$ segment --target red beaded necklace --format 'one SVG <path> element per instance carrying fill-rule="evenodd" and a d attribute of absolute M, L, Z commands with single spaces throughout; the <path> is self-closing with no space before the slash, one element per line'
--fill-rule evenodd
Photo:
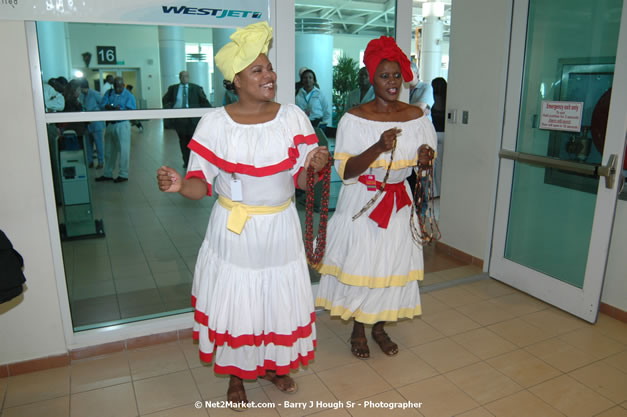
<path fill-rule="evenodd" d="M 434 151 L 429 148 L 430 156 L 430 162 L 426 165 L 418 164 L 416 175 L 416 180 L 414 192 L 414 201 L 418 203 L 415 209 L 418 220 L 420 230 L 418 231 L 413 220 L 414 214 L 414 210 L 412 210 L 410 218 L 410 224 L 412 235 L 414 242 L 422 244 L 430 244 L 432 241 L 441 239 L 441 233 L 436 219 L 433 199 L 434 191 L 433 163 Z M 426 226 L 427 218 L 429 223 L 429 231 Z M 422 183 L 424 177 L 426 185 Z M 425 209 L 423 216 L 423 207 Z"/>
<path fill-rule="evenodd" d="M 316 246 L 314 251 L 313 223 L 314 193 L 315 179 L 316 175 L 312 167 L 308 167 L 307 176 L 306 212 L 305 219 L 305 249 L 308 262 L 314 269 L 318 267 L 323 258 L 326 246 L 326 236 L 328 216 L 328 210 L 330 190 L 330 182 L 332 159 L 329 155 L 329 161 L 322 170 L 322 177 L 323 187 L 321 201 L 320 216 L 320 220 L 316 242 Z"/>

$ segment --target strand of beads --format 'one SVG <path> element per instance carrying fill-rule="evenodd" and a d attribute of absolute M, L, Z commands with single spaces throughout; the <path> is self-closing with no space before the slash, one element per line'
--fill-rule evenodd
<path fill-rule="evenodd" d="M 306 202 L 305 225 L 305 247 L 308 263 L 315 268 L 319 265 L 323 258 L 326 246 L 326 237 L 328 217 L 328 210 L 330 190 L 330 177 L 331 171 L 332 159 L 329 155 L 329 160 L 322 171 L 322 178 L 323 186 L 320 211 L 320 220 L 316 242 L 316 246 L 314 250 L 313 223 L 314 201 L 315 174 L 313 168 L 309 167 L 307 174 L 307 187 Z"/>

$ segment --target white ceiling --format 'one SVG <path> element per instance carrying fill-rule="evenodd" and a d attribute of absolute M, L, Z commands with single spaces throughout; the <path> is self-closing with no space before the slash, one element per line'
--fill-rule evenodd
<path fill-rule="evenodd" d="M 396 0 L 297 0 L 295 10 L 297 31 L 340 34 L 357 34 L 377 36 L 385 35 L 394 37 L 395 8 Z M 414 0 L 413 5 L 413 27 L 422 26 L 422 1 Z M 444 38 L 448 37 L 449 33 L 451 0 L 441 0 L 445 3 L 444 30 Z"/>

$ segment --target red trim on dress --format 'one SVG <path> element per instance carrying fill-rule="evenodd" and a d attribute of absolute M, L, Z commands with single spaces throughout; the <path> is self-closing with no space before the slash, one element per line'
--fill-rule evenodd
<path fill-rule="evenodd" d="M 208 191 L 206 195 L 211 196 L 212 194 L 212 185 L 208 182 L 207 182 L 203 172 L 200 170 L 196 170 L 192 171 L 188 171 L 184 179 L 197 178 L 204 180 L 207 184 Z"/>
<path fill-rule="evenodd" d="M 275 361 L 265 360 L 263 366 L 257 366 L 257 370 L 244 370 L 234 366 L 225 366 L 225 367 L 215 364 L 214 367 L 214 371 L 219 374 L 230 375 L 234 375 L 243 379 L 256 379 L 257 377 L 264 376 L 268 370 L 275 371 L 277 375 L 288 375 L 291 369 L 298 369 L 300 365 L 307 366 L 310 360 L 314 360 L 314 351 L 309 351 L 306 356 L 299 354 L 297 360 L 291 361 L 289 365 L 277 366 Z M 203 355 L 201 352 L 201 360 Z"/>
<path fill-rule="evenodd" d="M 303 172 L 304 167 L 301 167 L 295 175 L 293 176 L 294 180 L 294 184 L 296 189 L 299 189 L 298 181 L 298 177 L 300 174 L 302 170 Z"/>
<path fill-rule="evenodd" d="M 217 346 L 227 345 L 232 348 L 237 348 L 243 346 L 258 346 L 270 344 L 274 344 L 278 346 L 292 346 L 299 339 L 309 337 L 312 333 L 312 324 L 315 323 L 315 311 L 310 314 L 311 321 L 305 326 L 300 326 L 290 334 L 278 334 L 274 332 L 266 333 L 262 333 L 258 335 L 252 334 L 246 334 L 238 336 L 234 336 L 228 333 L 218 333 L 213 329 L 209 328 L 208 323 L 209 320 L 207 315 L 201 311 L 195 309 L 194 316 L 195 321 L 207 327 L 209 340 Z M 192 306 L 195 307 L 196 301 L 194 296 L 192 296 Z M 199 335 L 193 334 L 194 339 L 197 340 Z"/>
<path fill-rule="evenodd" d="M 303 144 L 309 145 L 317 143 L 317 137 L 314 133 L 306 136 L 302 135 L 298 135 L 294 137 L 294 147 L 288 148 L 288 157 L 284 160 L 276 164 L 263 167 L 257 167 L 248 164 L 234 163 L 228 161 L 221 158 L 198 142 L 193 139 L 189 143 L 188 147 L 206 160 L 222 170 L 231 173 L 238 173 L 258 177 L 268 176 L 283 171 L 291 169 L 295 165 L 300 154 L 297 148 L 298 145 Z"/>

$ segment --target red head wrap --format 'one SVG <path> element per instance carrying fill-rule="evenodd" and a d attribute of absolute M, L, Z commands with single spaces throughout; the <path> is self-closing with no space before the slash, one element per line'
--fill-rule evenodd
<path fill-rule="evenodd" d="M 414 75 L 411 69 L 410 62 L 408 58 L 398 46 L 392 37 L 381 36 L 380 38 L 371 40 L 368 44 L 364 54 L 364 62 L 369 74 L 371 85 L 373 82 L 374 74 L 380 62 L 385 59 L 386 60 L 398 62 L 400 66 L 402 78 L 407 82 L 412 80 Z"/>

